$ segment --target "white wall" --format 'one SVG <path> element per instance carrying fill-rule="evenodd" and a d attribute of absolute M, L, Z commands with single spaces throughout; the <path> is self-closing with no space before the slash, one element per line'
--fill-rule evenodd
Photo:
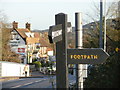
<path fill-rule="evenodd" d="M 24 71 L 25 64 L 22 64 L 9 62 L 0 61 L 0 75 L 1 77 L 12 76 L 17 76 L 22 77 L 20 76 L 25 76 Z M 29 76 L 29 64 L 28 67 L 28 71 L 27 76 Z"/>
<path fill-rule="evenodd" d="M 19 33 L 14 30 L 11 32 L 12 38 L 14 36 L 14 34 L 16 34 L 15 38 L 11 39 L 9 42 L 10 47 L 11 46 L 11 50 L 14 51 L 15 53 L 20 54 L 22 58 L 22 56 L 27 56 L 26 50 L 27 50 L 27 46 L 26 46 L 25 42 L 22 37 L 18 34 Z M 25 49 L 25 52 L 19 52 L 18 49 L 22 48 L 23 49 L 24 48 Z M 27 60 L 26 59 L 27 57 L 24 58 L 24 61 L 23 61 L 25 65 L 27 63 Z M 19 38 L 17 39 L 17 38 Z M 19 40 L 18 40 L 19 39 Z"/>
<path fill-rule="evenodd" d="M 18 54 L 22 54 L 18 52 L 18 48 L 26 48 L 25 42 L 19 34 L 14 30 L 13 32 L 16 33 L 16 37 L 19 37 L 19 39 L 18 41 L 15 37 L 12 41 L 11 39 L 9 43 L 11 47 L 11 50 L 17 53 Z M 11 33 L 12 35 L 12 32 Z M 17 46 L 14 46 L 15 45 Z M 25 53 L 24 52 L 24 54 L 25 54 Z"/>

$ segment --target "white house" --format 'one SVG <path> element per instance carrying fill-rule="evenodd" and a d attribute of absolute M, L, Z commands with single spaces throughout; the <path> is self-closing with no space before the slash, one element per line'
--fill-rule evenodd
<path fill-rule="evenodd" d="M 13 23 L 13 27 L 11 31 L 11 37 L 10 44 L 11 50 L 20 55 L 20 57 L 23 61 L 24 64 L 31 63 L 32 63 L 32 59 L 33 59 L 35 55 L 32 54 L 37 50 L 37 48 L 40 44 L 40 37 L 39 33 L 35 32 L 31 32 L 30 29 L 30 24 L 28 23 L 26 23 L 25 27 L 27 28 L 18 28 L 18 23 L 14 21 Z"/>
<path fill-rule="evenodd" d="M 20 57 L 23 61 L 24 64 L 31 63 L 32 63 L 33 59 L 36 58 L 47 58 L 48 56 L 53 55 L 53 50 L 51 49 L 50 51 L 48 44 L 44 39 L 43 37 L 40 37 L 40 33 L 36 32 L 31 32 L 30 29 L 30 24 L 28 23 L 26 23 L 26 27 L 25 29 L 21 28 L 18 28 L 18 23 L 14 21 L 13 24 L 13 29 L 11 31 L 11 39 L 9 45 L 10 43 L 11 50 L 20 55 Z M 49 53 L 50 55 L 48 55 Z"/>
<path fill-rule="evenodd" d="M 11 31 L 11 39 L 9 43 L 11 48 L 11 50 L 20 55 L 21 60 L 23 60 L 23 63 L 26 64 L 27 62 L 27 45 L 26 38 L 30 36 L 30 33 L 32 37 L 35 35 L 31 34 L 30 28 L 30 24 L 28 23 L 26 23 L 26 27 L 27 28 L 23 29 L 18 28 L 18 23 L 14 21 L 13 23 L 13 27 Z"/>

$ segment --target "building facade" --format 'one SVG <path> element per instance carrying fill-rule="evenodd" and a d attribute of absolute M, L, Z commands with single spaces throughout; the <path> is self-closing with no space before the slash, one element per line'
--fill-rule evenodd
<path fill-rule="evenodd" d="M 31 32 L 30 29 L 30 24 L 28 23 L 26 23 L 25 27 L 27 28 L 18 28 L 18 22 L 16 22 L 14 21 L 12 25 L 13 25 L 13 28 L 11 30 L 11 35 L 10 44 L 11 50 L 20 55 L 20 59 L 22 60 L 24 64 L 31 63 L 32 63 L 32 54 L 36 49 L 35 46 L 36 48 L 36 43 L 39 43 L 39 37 L 37 37 L 36 38 L 35 33 Z"/>
<path fill-rule="evenodd" d="M 13 28 L 11 30 L 11 38 L 9 44 L 10 44 L 11 50 L 20 55 L 20 58 L 24 64 L 31 63 L 35 60 L 33 59 L 40 58 L 48 58 L 49 54 L 47 53 L 53 52 L 53 49 L 50 49 L 48 45 L 44 39 L 44 37 L 40 37 L 40 33 L 36 32 L 32 32 L 30 29 L 30 24 L 28 23 L 25 24 L 25 28 L 18 28 L 18 22 L 15 22 L 15 20 L 12 24 Z"/>

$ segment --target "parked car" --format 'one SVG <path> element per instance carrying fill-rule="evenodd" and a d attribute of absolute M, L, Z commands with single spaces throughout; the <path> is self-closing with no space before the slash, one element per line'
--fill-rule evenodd
<path fill-rule="evenodd" d="M 51 67 L 40 67 L 40 72 L 44 74 L 56 74 L 56 66 L 54 65 Z"/>

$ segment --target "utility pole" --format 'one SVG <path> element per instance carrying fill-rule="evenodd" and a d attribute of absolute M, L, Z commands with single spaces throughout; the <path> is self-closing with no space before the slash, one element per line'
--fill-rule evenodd
<path fill-rule="evenodd" d="M 106 0 L 104 0 L 104 51 L 106 51 Z"/>
<path fill-rule="evenodd" d="M 75 13 L 75 25 L 76 39 L 76 47 L 77 49 L 81 49 L 83 45 L 83 44 L 82 40 L 83 42 L 82 34 L 82 18 L 81 17 L 82 13 L 77 13 L 79 12 Z M 83 83 L 82 70 L 83 65 L 81 64 L 76 64 L 76 79 L 77 89 L 80 90 L 78 89 L 82 90 L 83 88 Z"/>
<path fill-rule="evenodd" d="M 102 40 L 103 33 L 102 31 L 103 27 L 102 29 L 103 25 L 102 26 L 103 22 L 103 18 L 102 20 L 103 16 L 103 0 L 100 0 L 100 28 L 99 41 L 99 47 L 102 48 L 103 48 L 103 38 Z"/>

